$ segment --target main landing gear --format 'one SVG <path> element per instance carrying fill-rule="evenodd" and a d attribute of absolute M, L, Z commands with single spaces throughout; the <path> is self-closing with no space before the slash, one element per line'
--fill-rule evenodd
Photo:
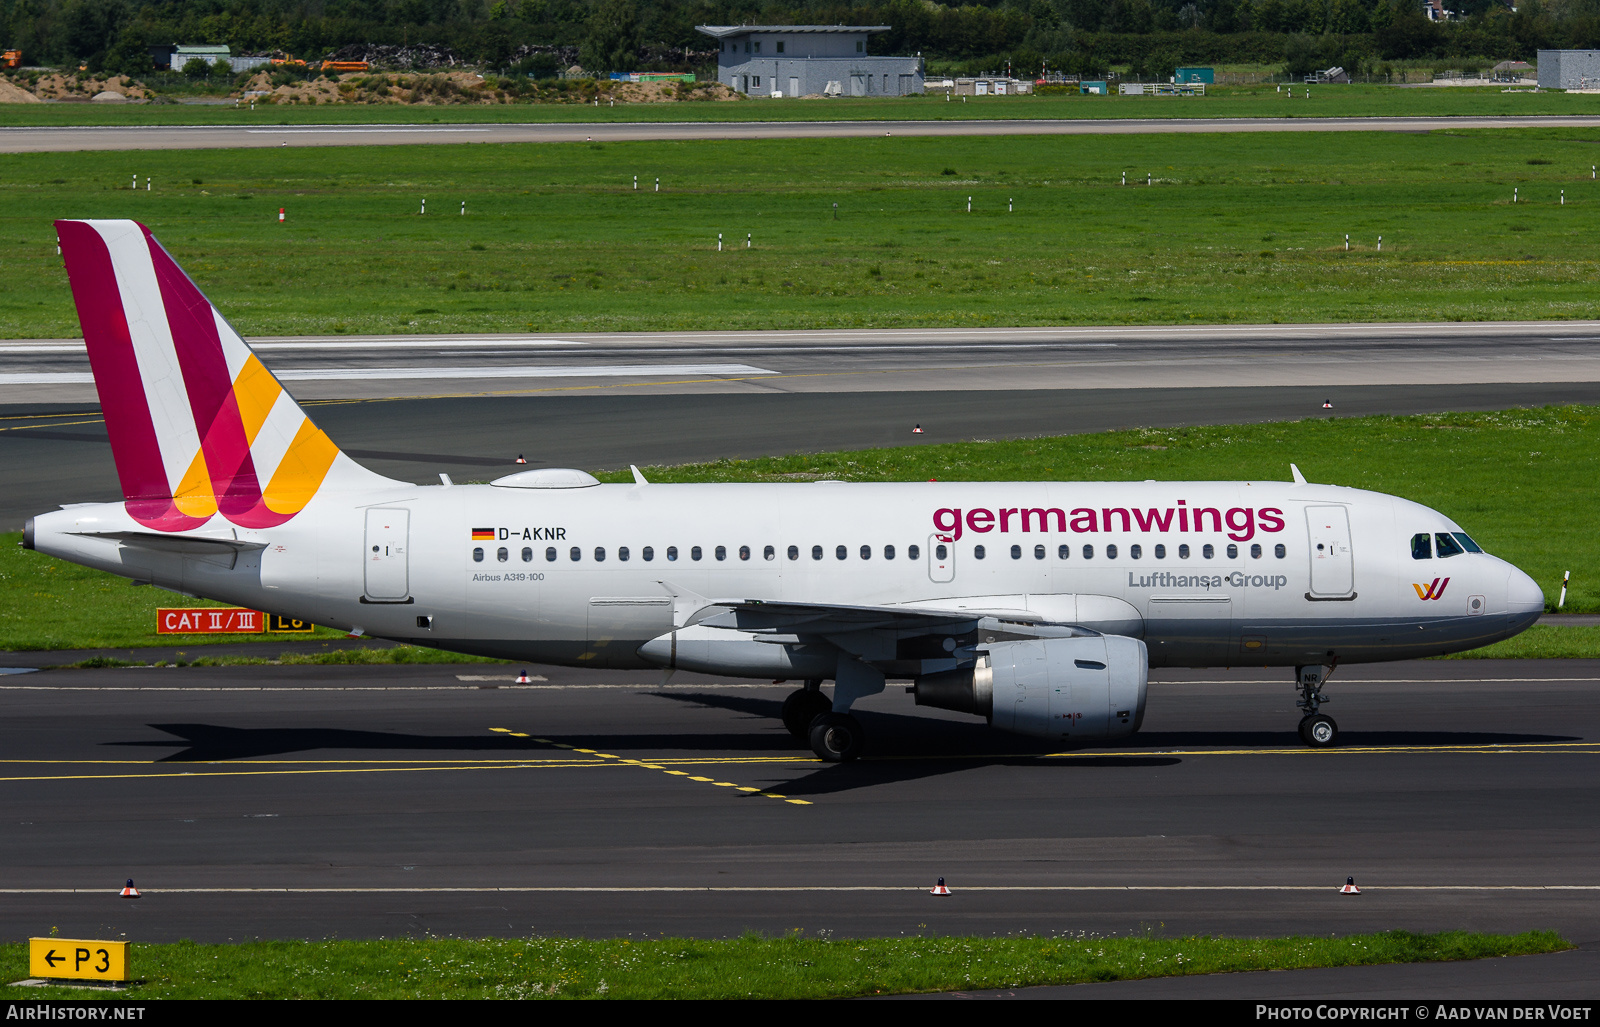
<path fill-rule="evenodd" d="M 864 734 L 858 721 L 850 713 L 832 713 L 833 702 L 820 690 L 821 680 L 808 680 L 804 688 L 794 691 L 784 701 L 781 715 L 785 727 L 796 738 L 809 743 L 819 758 L 828 762 L 846 762 L 856 759 L 863 749 Z"/>
<path fill-rule="evenodd" d="M 1336 744 L 1339 730 L 1335 721 L 1329 716 L 1318 712 L 1320 704 L 1329 700 L 1321 691 L 1321 687 L 1334 670 L 1333 666 L 1300 666 L 1296 668 L 1296 686 L 1302 697 L 1295 703 L 1305 714 L 1299 724 L 1299 735 L 1303 743 L 1312 748 L 1330 747 Z"/>

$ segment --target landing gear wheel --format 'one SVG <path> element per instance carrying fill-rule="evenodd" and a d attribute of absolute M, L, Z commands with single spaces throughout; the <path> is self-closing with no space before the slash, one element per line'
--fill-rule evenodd
<path fill-rule="evenodd" d="M 819 758 L 827 762 L 847 762 L 855 760 L 862 752 L 864 736 L 859 722 L 852 715 L 828 712 L 817 717 L 810 726 L 809 737 L 812 748 Z"/>
<path fill-rule="evenodd" d="M 785 727 L 796 739 L 807 739 L 809 735 L 809 727 L 816 717 L 831 710 L 831 700 L 819 691 L 811 689 L 797 689 L 786 697 L 783 703 L 781 716 Z"/>
<path fill-rule="evenodd" d="M 1322 713 L 1306 717 L 1301 721 L 1299 731 L 1301 739 L 1309 746 L 1315 748 L 1324 748 L 1334 746 L 1338 737 L 1338 727 L 1334 719 Z"/>

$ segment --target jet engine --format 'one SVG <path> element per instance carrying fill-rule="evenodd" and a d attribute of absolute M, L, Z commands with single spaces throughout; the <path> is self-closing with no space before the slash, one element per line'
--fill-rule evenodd
<path fill-rule="evenodd" d="M 986 716 L 993 727 L 1035 737 L 1071 742 L 1115 739 L 1134 734 L 1142 723 L 1147 693 L 1148 655 L 1144 641 L 1123 636 L 1099 635 L 1083 637 L 1030 639 L 995 643 L 984 646 L 974 667 L 926 675 L 914 680 L 916 704 Z"/>

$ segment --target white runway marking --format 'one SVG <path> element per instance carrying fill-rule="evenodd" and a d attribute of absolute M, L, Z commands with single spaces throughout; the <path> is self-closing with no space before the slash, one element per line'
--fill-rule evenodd
<path fill-rule="evenodd" d="M 855 892 L 883 893 L 928 892 L 928 884 L 884 885 L 680 886 L 512 886 L 364 887 L 240 887 L 140 888 L 143 895 L 172 894 L 369 894 L 532 893 L 559 894 L 730 893 Z M 1016 893 L 1091 892 L 1323 892 L 1336 895 L 1338 888 L 1322 885 L 954 885 L 954 892 L 1012 892 Z M 1600 884 L 1476 885 L 1361 885 L 1361 893 L 1390 891 L 1421 892 L 1600 892 Z M 116 895 L 103 886 L 92 888 L 0 888 L 4 895 Z"/>
<path fill-rule="evenodd" d="M 244 129 L 247 134 L 285 135 L 302 134 L 320 135 L 339 134 L 453 133 L 488 133 L 492 129 L 481 127 L 423 127 L 330 126 L 311 128 Z"/>
<path fill-rule="evenodd" d="M 281 369 L 274 373 L 281 381 L 342 381 L 585 378 L 672 376 L 725 376 L 770 375 L 780 373 L 744 364 L 666 364 L 654 365 L 626 364 L 540 367 L 530 366 L 424 367 Z M 0 374 L 0 385 L 37 385 L 88 384 L 93 382 L 92 372 L 19 372 Z"/>

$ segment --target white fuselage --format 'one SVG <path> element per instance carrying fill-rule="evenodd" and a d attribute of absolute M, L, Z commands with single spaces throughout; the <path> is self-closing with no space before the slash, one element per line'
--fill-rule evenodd
<path fill-rule="evenodd" d="M 235 550 L 150 546 L 111 535 L 141 530 L 118 504 L 70 507 L 34 518 L 31 541 L 40 551 L 168 588 L 351 630 L 452 650 L 574 666 L 645 667 L 662 663 L 638 650 L 713 599 L 943 610 L 1026 611 L 1032 618 L 1143 638 L 1152 666 L 1301 665 L 1403 659 L 1478 647 L 1523 631 L 1544 609 L 1541 590 L 1515 566 L 1483 552 L 1415 560 L 1408 541 L 1418 534 L 1462 530 L 1436 511 L 1399 498 L 1350 488 L 1263 482 L 813 484 L 592 485 L 587 487 L 409 486 L 359 493 L 324 491 L 295 519 L 268 530 L 236 528 L 220 520 L 180 536 L 229 541 Z M 767 675 L 764 666 L 724 666 L 727 674 Z"/>

